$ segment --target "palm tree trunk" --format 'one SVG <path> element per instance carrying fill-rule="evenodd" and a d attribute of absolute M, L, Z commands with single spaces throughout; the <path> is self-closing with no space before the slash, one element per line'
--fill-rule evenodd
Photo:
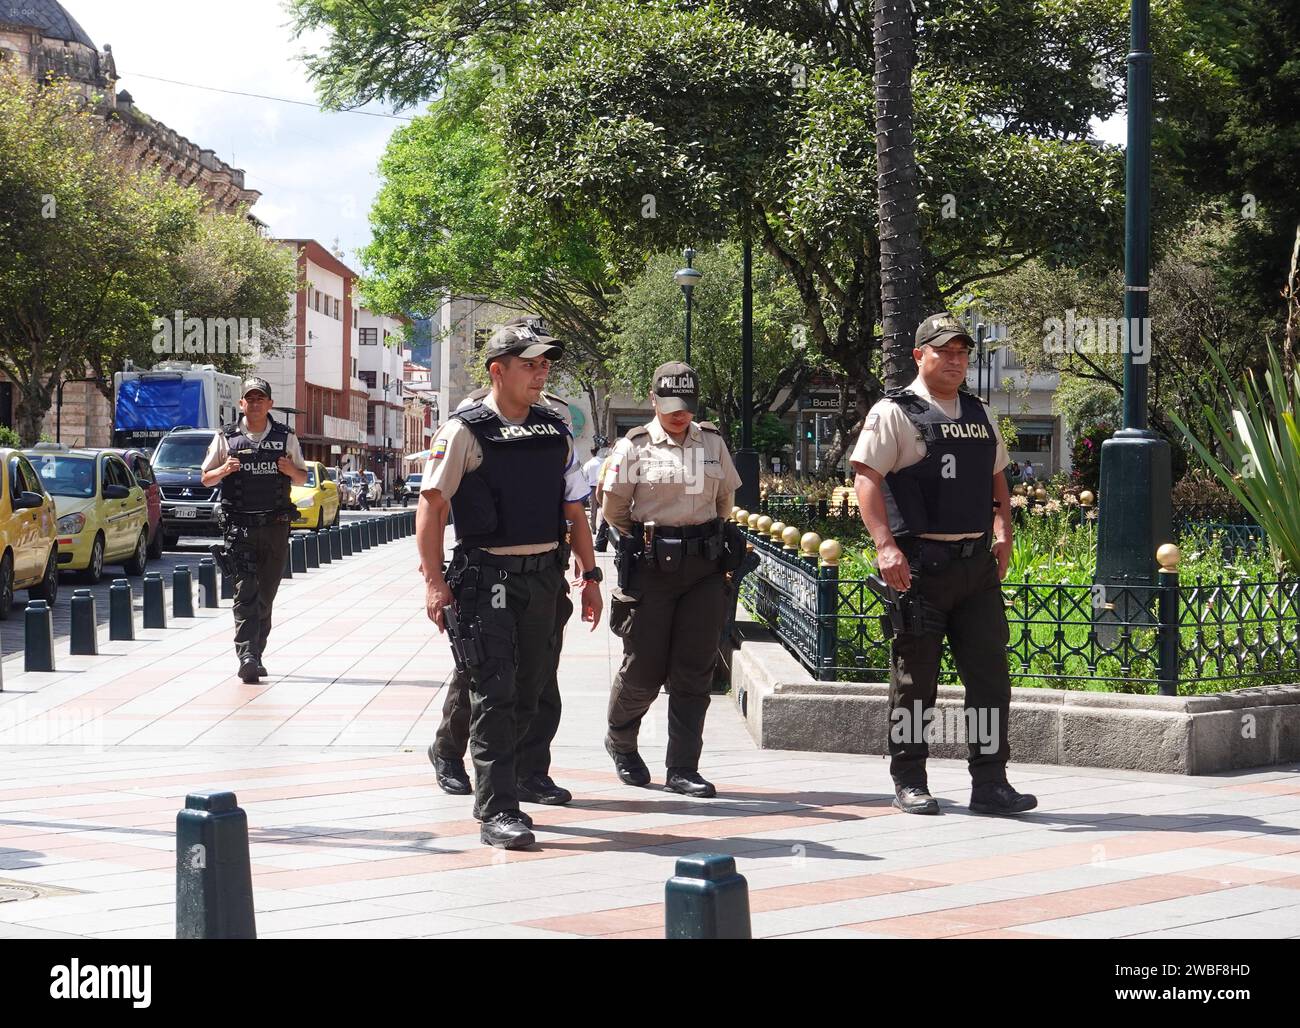
<path fill-rule="evenodd" d="M 881 281 L 883 373 L 887 389 L 903 388 L 915 377 L 916 370 L 912 355 L 916 327 L 921 319 L 921 252 L 918 211 L 918 178 L 913 139 L 913 104 L 911 84 L 913 57 L 911 0 L 874 0 L 875 92 Z"/>

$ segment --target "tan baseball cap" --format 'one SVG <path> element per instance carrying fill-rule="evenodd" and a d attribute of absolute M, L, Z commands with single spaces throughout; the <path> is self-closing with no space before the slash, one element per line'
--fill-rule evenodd
<path fill-rule="evenodd" d="M 681 411 L 697 412 L 698 406 L 699 382 L 697 373 L 693 368 L 682 362 L 671 362 L 661 366 L 655 371 L 652 381 L 652 387 L 659 410 L 665 413 L 673 413 Z"/>
<path fill-rule="evenodd" d="M 941 350 L 955 339 L 963 340 L 968 347 L 974 347 L 975 343 L 965 326 L 950 312 L 944 311 L 924 319 L 917 328 L 915 342 L 917 348 L 928 345 Z"/>

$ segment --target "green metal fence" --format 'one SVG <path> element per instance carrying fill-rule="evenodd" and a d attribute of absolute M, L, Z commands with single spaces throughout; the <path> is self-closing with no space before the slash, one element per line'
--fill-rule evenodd
<path fill-rule="evenodd" d="M 1007 581 L 1002 588 L 1010 631 L 1008 665 L 1014 684 L 1109 691 L 1177 693 L 1205 692 L 1300 680 L 1300 581 L 1180 582 L 1176 567 L 1166 567 L 1157 586 L 1112 587 Z M 884 605 L 863 580 L 839 577 L 840 544 L 784 527 L 784 538 L 773 538 L 770 520 L 746 529 L 761 566 L 742 583 L 741 601 L 818 680 L 883 681 L 888 679 L 889 649 L 880 621 Z M 945 648 L 940 680 L 956 682 L 956 671 Z"/>

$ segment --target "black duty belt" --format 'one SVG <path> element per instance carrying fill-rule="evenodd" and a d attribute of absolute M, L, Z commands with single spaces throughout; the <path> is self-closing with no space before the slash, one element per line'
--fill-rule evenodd
<path fill-rule="evenodd" d="M 654 536 L 659 538 L 693 540 L 714 538 L 722 533 L 722 522 L 716 519 L 699 525 L 681 526 L 664 526 L 656 524 L 654 528 Z M 644 533 L 645 525 L 638 523 L 633 523 L 632 530 L 634 535 L 640 535 Z"/>
<path fill-rule="evenodd" d="M 539 571 L 562 567 L 567 564 L 567 560 L 561 562 L 561 549 L 556 549 L 533 555 L 504 555 L 491 553 L 481 549 L 474 549 L 464 552 L 469 565 L 479 564 L 500 569 L 513 574 L 535 573 Z"/>
<path fill-rule="evenodd" d="M 934 540 L 917 537 L 910 537 L 899 540 L 900 550 L 910 558 L 923 549 L 932 553 L 942 553 L 952 558 L 966 558 L 989 551 L 991 538 L 990 532 L 977 538 L 955 541 Z"/>
<path fill-rule="evenodd" d="M 272 511 L 268 512 L 248 512 L 224 510 L 224 515 L 228 522 L 234 525 L 250 527 L 256 527 L 277 524 L 288 524 L 292 522 L 295 516 L 287 512 Z"/>

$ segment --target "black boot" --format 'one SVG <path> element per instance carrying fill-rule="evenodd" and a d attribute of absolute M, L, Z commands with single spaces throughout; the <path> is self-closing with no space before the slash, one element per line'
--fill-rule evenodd
<path fill-rule="evenodd" d="M 610 740 L 606 737 L 605 748 L 612 758 L 620 780 L 629 786 L 642 787 L 648 785 L 651 780 L 650 772 L 638 752 L 634 751 L 629 754 L 618 753 L 612 747 Z"/>
<path fill-rule="evenodd" d="M 432 743 L 428 749 L 428 757 L 433 765 L 438 786 L 446 793 L 452 795 L 470 795 L 473 789 L 462 761 L 441 757 L 436 754 L 434 745 Z"/>
<path fill-rule="evenodd" d="M 916 785 L 896 784 L 893 806 L 904 813 L 926 815 L 935 815 L 939 813 L 939 804 L 930 794 L 926 785 Z"/>
<path fill-rule="evenodd" d="M 254 684 L 258 682 L 259 674 L 259 667 L 256 659 L 250 656 L 242 659 L 240 665 L 238 674 L 242 682 L 249 684 Z"/>
<path fill-rule="evenodd" d="M 712 798 L 716 796 L 716 789 L 713 784 L 703 779 L 696 770 L 684 768 L 668 768 L 665 789 L 669 791 L 696 798 Z"/>
<path fill-rule="evenodd" d="M 515 811 L 518 817 L 529 830 L 533 829 L 534 825 L 533 819 L 527 814 L 521 811 Z M 474 819 L 481 822 L 484 820 L 476 801 L 472 809 L 472 815 Z"/>
<path fill-rule="evenodd" d="M 1037 805 L 1036 797 L 1029 794 L 1021 794 L 1005 782 L 980 784 L 973 786 L 969 808 L 974 813 L 1001 815 L 1015 815 L 1034 809 Z"/>
<path fill-rule="evenodd" d="M 548 775 L 536 774 L 517 782 L 517 795 L 520 800 L 528 802 L 549 805 L 565 805 L 573 799 L 570 791 L 556 785 Z"/>
<path fill-rule="evenodd" d="M 483 843 L 497 848 L 508 849 L 522 849 L 535 845 L 535 837 L 527 827 L 518 810 L 507 810 L 494 815 L 482 824 L 480 838 Z"/>

